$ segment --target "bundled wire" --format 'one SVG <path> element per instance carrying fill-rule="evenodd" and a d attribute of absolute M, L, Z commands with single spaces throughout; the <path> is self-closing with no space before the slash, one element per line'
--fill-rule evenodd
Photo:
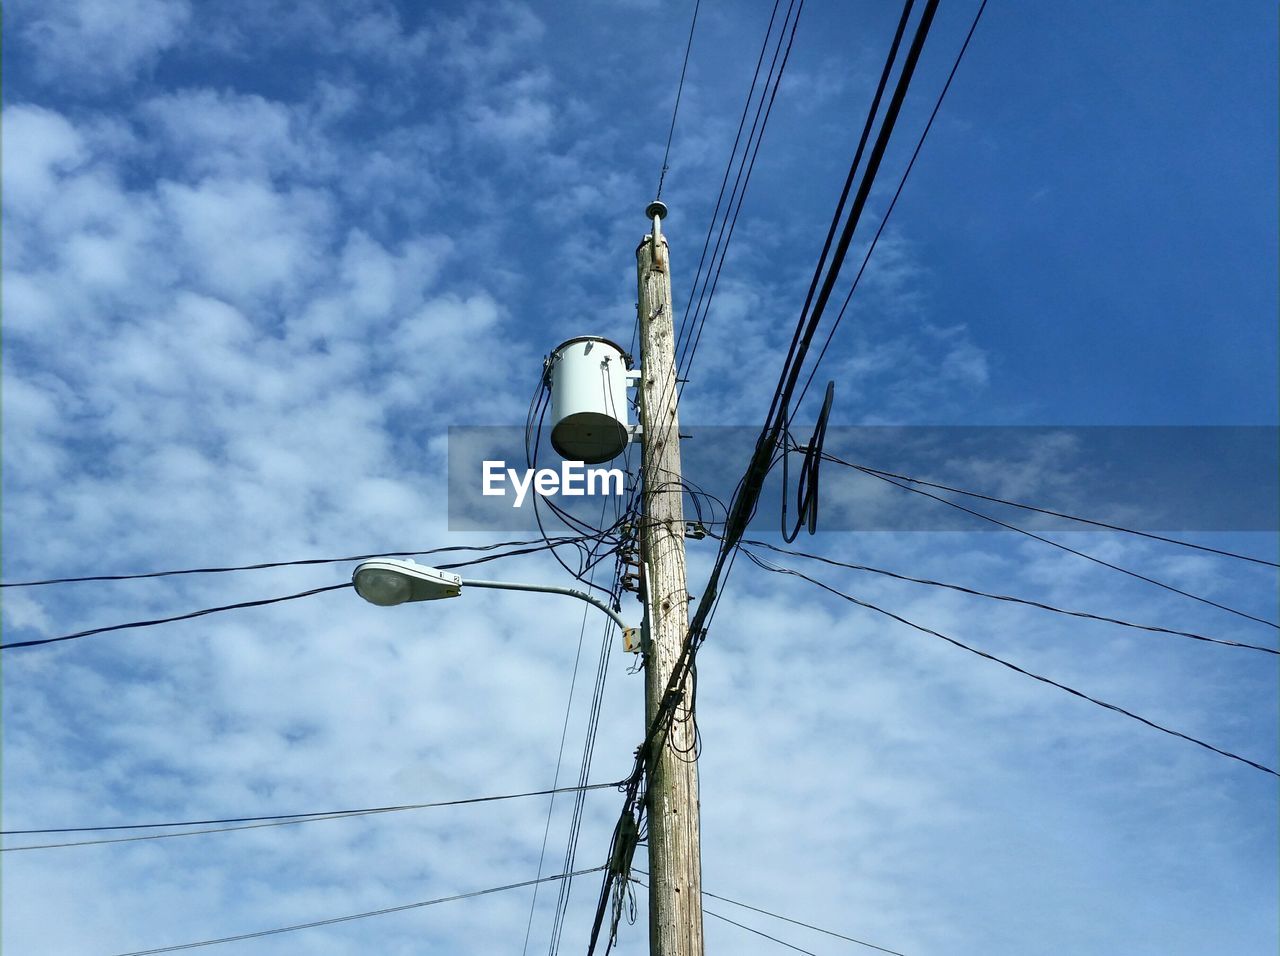
<path fill-rule="evenodd" d="M 858 270 L 807 378 L 793 407 L 798 411 L 819 367 L 829 348 L 874 252 L 900 197 L 967 50 L 985 9 L 988 0 L 982 0 L 975 14 L 968 31 L 909 160 L 900 179 L 897 187 L 869 245 Z"/>
<path fill-rule="evenodd" d="M 615 532 L 625 522 L 621 516 L 607 527 L 594 527 L 561 508 L 553 502 L 535 493 L 532 498 L 533 512 L 539 532 L 550 547 L 551 553 L 562 568 L 588 589 L 609 593 L 609 589 L 595 583 L 589 573 L 593 566 L 617 550 L 619 540 Z M 532 470 L 537 468 L 545 417 L 550 406 L 550 359 L 544 361 L 544 368 L 528 410 L 524 437 L 526 466 Z M 554 539 L 548 534 L 540 509 L 544 503 L 558 520 L 576 534 L 578 541 L 594 541 L 594 546 L 581 548 L 581 559 L 576 570 L 568 564 L 550 544 Z"/>
<path fill-rule="evenodd" d="M 789 484 L 788 467 L 789 447 L 782 451 L 781 532 L 785 541 L 789 544 L 796 539 L 802 527 L 806 527 L 811 536 L 817 531 L 819 476 L 828 421 L 834 397 L 834 382 L 828 382 L 823 404 L 809 444 L 803 449 L 804 455 L 796 492 L 796 523 L 788 532 L 787 503 Z M 788 446 L 792 444 L 788 425 L 786 442 Z M 787 418 L 784 408 L 783 417 Z"/>

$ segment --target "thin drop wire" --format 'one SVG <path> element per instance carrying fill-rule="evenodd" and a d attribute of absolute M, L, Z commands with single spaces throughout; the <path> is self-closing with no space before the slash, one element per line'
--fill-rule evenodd
<path fill-rule="evenodd" d="M 121 830 L 165 828 L 185 826 L 202 826 L 198 829 L 79 841 L 0 848 L 0 852 L 12 852 L 163 839 L 319 822 L 442 807 L 469 805 L 561 793 L 616 788 L 618 783 L 605 783 L 578 787 L 571 787 L 523 793 L 416 804 L 259 817 L 228 818 L 223 820 L 63 828 L 0 831 L 0 835 L 94 832 Z M 231 826 L 207 826 L 215 823 L 236 823 Z"/>
<path fill-rule="evenodd" d="M 669 168 L 668 162 L 687 69 L 701 0 L 695 0 L 694 10 L 690 27 L 674 106 L 659 179 L 655 199 L 660 201 L 666 174 Z"/>
<path fill-rule="evenodd" d="M 33 647 L 79 639 L 105 633 L 156 626 L 230 611 L 264 606 L 301 599 L 323 593 L 352 587 L 352 582 L 345 582 L 278 597 L 223 605 L 163 618 L 143 620 L 94 628 L 56 637 L 0 644 L 0 650 Z M 547 550 L 554 551 L 555 544 L 543 543 L 532 547 L 494 554 L 459 562 L 440 564 L 441 569 L 453 569 L 472 566 L 504 558 Z"/>
<path fill-rule="evenodd" d="M 901 952 L 885 948 L 857 938 L 783 915 L 708 891 L 703 889 L 702 896 L 728 903 L 760 914 L 827 935 L 893 956 L 906 956 Z M 650 874 L 639 868 L 634 868 L 632 872 L 637 872 L 647 878 Z"/>
<path fill-rule="evenodd" d="M 501 542 L 478 546 L 452 546 L 423 550 L 407 551 L 381 551 L 341 557 L 313 558 L 259 563 L 239 566 L 220 566 L 121 574 L 108 574 L 8 582 L 0 583 L 0 588 L 34 587 L 72 583 L 93 582 L 112 582 L 187 575 L 212 574 L 259 570 L 299 566 L 310 566 L 359 561 L 384 557 L 415 557 L 462 551 L 483 552 L 505 547 L 517 547 L 542 543 L 543 539 Z M 580 536 L 576 538 L 567 537 L 556 539 L 557 545 L 571 543 L 576 540 L 583 540 Z"/>
<path fill-rule="evenodd" d="M 354 587 L 350 581 L 278 597 L 238 603 L 209 608 L 170 617 L 132 622 L 95 628 L 56 637 L 0 644 L 2 650 L 33 647 L 73 640 L 110 632 L 148 627 L 196 618 L 222 612 L 263 606 L 301 599 L 322 593 Z"/>
<path fill-rule="evenodd" d="M 919 624 L 869 602 L 864 601 L 795 569 L 778 566 L 744 548 L 743 552 L 762 569 L 782 574 L 798 577 L 842 599 L 890 618 L 913 629 L 938 638 L 952 645 L 1047 685 L 1055 687 L 1083 700 L 1127 717 L 1158 731 L 1183 740 L 1273 776 L 1280 776 L 1276 770 L 1234 753 L 1217 747 L 1205 741 L 1157 723 L 1119 706 L 1091 696 L 1076 689 L 1025 669 L 999 657 L 968 645 L 943 633 Z"/>
<path fill-rule="evenodd" d="M 576 680 L 579 670 L 588 614 L 590 607 L 584 604 L 570 685 L 553 779 L 553 792 L 559 785 L 559 779 L 576 686 Z M 549 802 L 536 875 L 541 879 L 545 855 L 555 803 L 555 794 L 553 793 Z M 536 907 L 539 885 L 534 885 L 525 937 L 522 946 L 522 956 L 526 956 Z M 605 507 L 602 508 L 600 521 L 604 521 Z M 593 564 L 590 575 L 594 580 L 595 567 Z"/>
<path fill-rule="evenodd" d="M 1279 624 L 1182 589 L 1068 546 L 1036 533 L 967 507 L 944 497 L 886 476 L 865 469 L 837 457 L 824 453 L 824 459 L 851 467 L 860 472 L 912 493 L 933 499 L 953 508 L 1087 560 L 1091 562 L 1204 604 L 1270 627 L 1280 629 Z"/>
<path fill-rule="evenodd" d="M 1063 615 L 1102 622 L 1150 632 L 1184 637 L 1199 641 L 1271 654 L 1280 656 L 1280 650 L 1265 646 L 1213 637 L 1193 632 L 1132 622 L 1089 612 L 1067 609 L 1028 599 L 982 591 L 961 585 L 906 575 L 884 569 L 841 561 L 820 555 L 784 548 L 757 539 L 744 539 L 743 544 L 760 547 L 779 553 L 821 562 L 832 566 L 876 574 L 907 582 L 952 590 L 977 597 L 1027 606 Z"/>
<path fill-rule="evenodd" d="M 1015 501 L 930 481 L 840 460 L 839 463 L 876 476 L 893 479 L 982 500 L 1048 516 L 1059 518 L 1104 529 L 1128 534 L 1273 568 L 1280 568 L 1280 563 L 1167 536 Z"/>
<path fill-rule="evenodd" d="M 264 937 L 331 925 L 400 912 L 522 888 L 532 885 L 535 881 L 531 880 L 418 902 L 269 929 L 180 944 L 116 954 L 112 956 L 148 956 Z M 605 869 L 601 866 L 574 873 L 566 873 L 542 878 L 540 882 L 549 882 L 587 874 Z"/>

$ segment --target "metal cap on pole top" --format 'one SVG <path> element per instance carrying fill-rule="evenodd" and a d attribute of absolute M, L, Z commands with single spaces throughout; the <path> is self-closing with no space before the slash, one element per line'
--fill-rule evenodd
<path fill-rule="evenodd" d="M 666 218 L 668 211 L 666 204 L 656 199 L 646 207 L 645 215 L 652 223 L 652 259 L 654 267 L 657 271 L 666 272 L 666 261 L 663 251 L 664 240 L 661 234 L 661 220 Z"/>

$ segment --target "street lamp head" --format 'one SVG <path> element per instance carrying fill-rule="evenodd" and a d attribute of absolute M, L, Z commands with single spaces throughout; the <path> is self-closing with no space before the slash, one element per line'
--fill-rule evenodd
<path fill-rule="evenodd" d="M 352 580 L 356 591 L 363 599 L 379 606 L 393 606 L 404 603 L 455 597 L 461 593 L 462 580 L 459 575 L 418 564 L 412 561 L 392 559 L 376 559 L 361 563 L 354 571 Z"/>

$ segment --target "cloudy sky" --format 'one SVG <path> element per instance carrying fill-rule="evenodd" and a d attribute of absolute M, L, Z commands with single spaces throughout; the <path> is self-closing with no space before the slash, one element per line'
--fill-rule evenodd
<path fill-rule="evenodd" d="M 571 335 L 629 338 L 634 317 L 634 254 L 661 165 L 693 4 L 652 0 L 468 3 L 14 0 L 3 31 L 3 581 L 480 545 L 514 536 L 448 531 L 445 489 L 449 426 L 522 426 L 545 353 Z M 838 382 L 833 423 L 953 426 L 1277 426 L 1277 9 L 1267 2 L 991 3 L 819 376 Z M 909 955 L 1274 953 L 1277 945 L 1277 778 L 1112 713 L 821 591 L 738 560 L 698 664 L 705 889 Z M 341 589 L 289 603 L 3 653 L 3 828 L 100 826 L 422 803 L 548 789 L 577 780 L 604 617 L 564 598 L 471 590 L 452 603 L 379 609 Z M 174 839 L 4 853 L 3 948 L 12 954 L 123 954 L 414 903 L 561 873 L 573 799 L 526 799 Z M 899 12 L 895 3 L 807 3 L 683 398 L 682 420 L 697 426 L 760 424 Z M 1275 768 L 1279 719 L 1274 655 L 1068 617 L 780 555 L 769 556 L 861 599 L 1164 725 Z M 1276 628 L 1213 609 L 1017 535 L 965 530 L 817 534 L 796 547 L 842 560 L 1167 628 L 1276 647 Z M 773 3 L 701 4 L 664 190 L 678 316 L 682 316 Z M 217 947 L 231 954 L 538 953 L 550 947 L 557 883 L 393 914 Z M 353 566 L 345 564 L 4 591 L 4 641 L 22 641 L 344 583 Z M 1262 619 L 1277 621 L 1275 570 L 1130 536 L 1052 530 L 1055 539 Z M 863 225 L 881 217 L 978 5 L 944 0 Z M 613 636 L 590 782 L 618 781 L 642 735 L 641 682 Z M 1066 475 L 1073 448 L 1047 441 L 1010 467 L 956 467 L 976 490 L 1083 509 Z M 869 949 L 711 900 L 714 910 L 822 956 Z M 619 794 L 588 792 L 575 866 L 603 864 Z M 1198 542 L 1276 560 L 1275 523 L 1258 530 L 1163 527 Z M 599 883 L 598 873 L 574 881 L 560 944 L 583 952 Z M 574 583 L 546 553 L 485 564 L 484 577 Z M 780 945 L 708 918 L 708 953 L 770 954 Z M 856 505 L 871 480 L 833 473 L 825 493 Z M 618 953 L 648 952 L 644 917 L 620 930 Z M 690 541 L 691 591 L 698 594 L 713 550 Z M 1200 498 L 1231 494 L 1205 460 Z M 762 512 L 752 535 L 775 542 L 776 512 Z"/>

